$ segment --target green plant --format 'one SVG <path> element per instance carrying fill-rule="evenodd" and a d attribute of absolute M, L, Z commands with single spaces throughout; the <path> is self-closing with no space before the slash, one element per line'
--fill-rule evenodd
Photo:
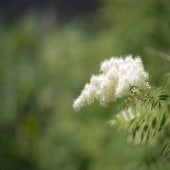
<path fill-rule="evenodd" d="M 115 102 L 119 100 L 121 110 L 109 123 L 113 126 L 119 129 L 125 129 L 128 134 L 128 141 L 132 142 L 135 144 L 147 143 L 147 142 L 151 143 L 155 142 L 160 133 L 163 131 L 164 127 L 168 126 L 170 118 L 170 96 L 168 86 L 170 80 L 168 75 L 167 83 L 163 86 L 157 88 L 149 85 L 148 80 L 148 74 L 145 72 L 140 58 L 132 58 L 130 55 L 125 58 L 112 58 L 103 62 L 100 69 L 101 74 L 97 75 L 93 75 L 89 82 L 85 87 L 81 94 L 74 102 L 73 106 L 77 110 L 84 106 L 92 103 L 96 100 L 99 100 L 100 104 L 104 106 L 111 102 Z"/>

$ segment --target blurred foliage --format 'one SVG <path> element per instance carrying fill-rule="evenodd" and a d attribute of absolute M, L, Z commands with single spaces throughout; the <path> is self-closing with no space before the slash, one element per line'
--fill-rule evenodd
<path fill-rule="evenodd" d="M 106 122 L 116 113 L 114 105 L 111 105 L 107 108 L 102 108 L 97 104 L 89 107 L 76 114 L 72 108 L 73 99 L 79 94 L 85 82 L 87 82 L 90 75 L 98 70 L 99 63 L 106 58 L 116 55 L 122 55 L 130 53 L 135 54 L 139 54 L 143 56 L 144 63 L 153 83 L 157 85 L 161 84 L 163 80 L 163 75 L 170 71 L 168 61 L 155 53 L 151 53 L 149 49 L 154 49 L 169 53 L 170 39 L 169 35 L 170 17 L 169 11 L 170 3 L 166 0 L 133 1 L 129 0 L 106 0 L 96 15 L 91 18 L 84 18 L 84 23 L 81 19 L 63 26 L 55 25 L 49 27 L 43 23 L 39 17 L 31 14 L 24 17 L 19 21 L 7 26 L 1 22 L 0 27 L 0 34 L 1 38 L 0 47 L 0 130 L 0 167 L 5 170 L 17 169 L 22 170 L 30 169 L 59 170 L 129 170 L 137 169 L 138 165 L 142 169 L 169 169 L 165 159 L 159 155 L 165 141 L 154 146 L 143 145 L 141 146 L 134 146 L 127 143 L 124 139 L 124 134 L 117 134 Z M 166 134 L 168 141 L 170 133 L 168 128 Z"/>

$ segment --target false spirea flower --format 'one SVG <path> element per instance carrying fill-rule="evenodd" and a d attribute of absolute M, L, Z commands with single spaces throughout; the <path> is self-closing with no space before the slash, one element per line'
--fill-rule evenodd
<path fill-rule="evenodd" d="M 90 82 L 86 84 L 79 97 L 75 100 L 73 104 L 73 109 L 78 110 L 83 107 L 83 106 L 92 104 L 95 100 L 99 101 L 101 105 L 106 106 L 107 104 L 116 100 L 116 98 L 122 97 L 127 95 L 129 91 L 131 86 L 135 86 L 141 89 L 148 87 L 148 83 L 147 81 L 148 77 L 148 73 L 146 72 L 145 72 L 142 61 L 140 57 L 136 57 L 134 58 L 130 55 L 123 58 L 121 58 L 113 57 L 108 60 L 106 60 L 102 63 L 100 67 L 100 72 L 102 72 L 98 75 L 92 75 Z"/>

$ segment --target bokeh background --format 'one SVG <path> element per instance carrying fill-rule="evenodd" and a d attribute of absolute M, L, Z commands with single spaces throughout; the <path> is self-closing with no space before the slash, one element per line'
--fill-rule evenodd
<path fill-rule="evenodd" d="M 114 104 L 110 105 L 106 108 L 102 108 L 98 103 L 87 107 L 78 112 L 74 112 L 72 108 L 73 101 L 80 93 L 85 84 L 93 73 L 97 73 L 101 62 L 105 59 L 111 56 L 118 56 L 130 54 L 137 55 L 141 55 L 146 69 L 149 72 L 151 83 L 157 86 L 161 85 L 165 76 L 170 70 L 170 0 L 149 0 L 145 1 L 137 0 L 88 0 L 84 1 L 76 0 L 5 0 L 0 0 L 0 169 L 5 170 L 131 170 L 142 169 L 146 170 L 167 169 L 169 165 L 164 166 L 160 164 L 160 151 L 162 147 L 159 144 L 155 146 L 145 145 L 135 146 L 126 142 L 126 138 L 124 134 L 117 132 L 107 124 L 107 121 L 113 117 L 116 113 Z"/>

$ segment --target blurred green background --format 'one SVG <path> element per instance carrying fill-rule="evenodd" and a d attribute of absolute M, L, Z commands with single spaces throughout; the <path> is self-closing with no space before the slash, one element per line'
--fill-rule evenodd
<path fill-rule="evenodd" d="M 78 112 L 74 112 L 72 108 L 73 101 L 80 93 L 85 84 L 93 73 L 97 73 L 101 62 L 105 59 L 111 56 L 118 56 L 130 54 L 137 55 L 141 55 L 146 69 L 150 75 L 151 82 L 156 85 L 161 85 L 166 73 L 170 72 L 170 28 L 170 0 L 149 0 L 145 1 L 137 0 L 90 0 L 86 1 L 70 0 L 51 0 L 47 1 L 43 0 L 37 1 L 16 0 L 10 1 L 0 0 L 0 58 L 0 169 L 5 170 L 123 170 L 153 170 L 160 169 L 165 170 L 170 168 L 167 160 L 160 157 L 160 151 L 163 145 L 145 145 L 135 146 L 126 142 L 126 138 L 124 134 L 117 132 L 108 125 L 107 121 L 112 118 L 115 113 L 115 105 L 113 104 L 106 108 L 102 108 L 98 103 L 87 107 Z"/>

